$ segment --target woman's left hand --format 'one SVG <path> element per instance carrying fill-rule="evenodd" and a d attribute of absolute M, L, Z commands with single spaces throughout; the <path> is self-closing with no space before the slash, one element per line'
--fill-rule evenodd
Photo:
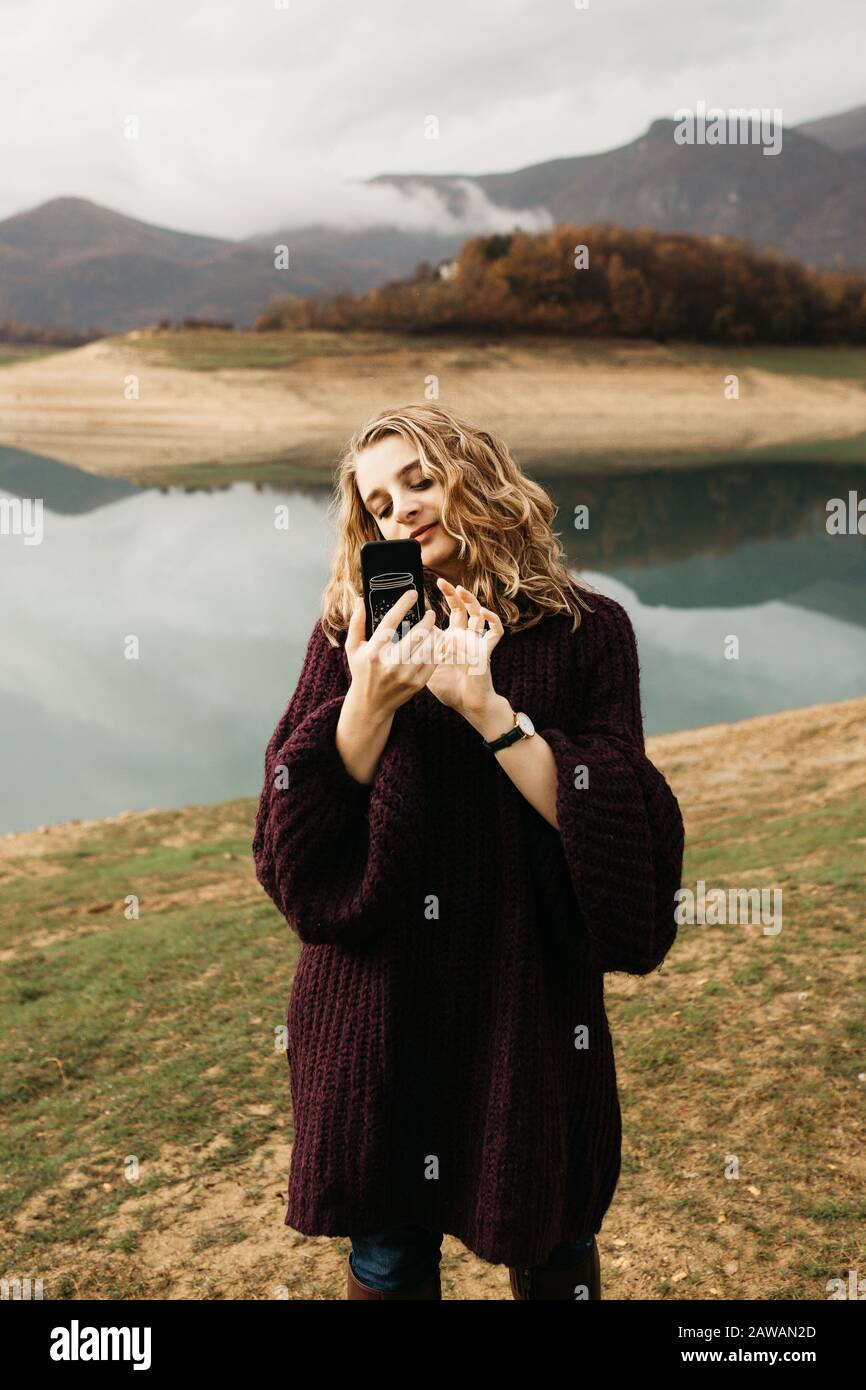
<path fill-rule="evenodd" d="M 475 595 L 463 586 L 454 586 L 441 577 L 437 583 L 451 609 L 448 628 L 433 627 L 432 631 L 436 668 L 427 683 L 427 688 L 443 704 L 453 708 L 467 719 L 479 720 L 500 699 L 491 682 L 490 655 L 504 633 L 502 621 L 493 611 L 483 607 Z M 491 626 L 483 633 L 485 618 Z"/>

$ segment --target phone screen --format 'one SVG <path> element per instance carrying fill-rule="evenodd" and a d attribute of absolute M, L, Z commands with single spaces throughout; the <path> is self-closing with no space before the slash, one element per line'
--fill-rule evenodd
<path fill-rule="evenodd" d="M 366 639 L 370 639 L 375 628 L 406 590 L 415 588 L 419 598 L 402 621 L 411 627 L 420 622 L 424 614 L 424 581 L 420 541 L 410 540 L 367 542 L 361 548 L 362 583 L 366 613 Z M 393 640 L 398 640 L 401 634 L 398 630 Z"/>

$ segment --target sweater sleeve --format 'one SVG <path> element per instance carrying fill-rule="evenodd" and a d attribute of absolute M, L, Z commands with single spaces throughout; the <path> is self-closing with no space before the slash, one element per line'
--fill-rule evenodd
<path fill-rule="evenodd" d="M 606 597 L 608 630 L 583 674 L 583 691 L 576 725 L 568 730 L 550 728 L 539 731 L 553 750 L 557 771 L 556 809 L 562 850 L 592 956 L 601 970 L 646 975 L 661 963 L 676 937 L 675 892 L 680 888 L 684 848 L 684 828 L 679 804 L 664 776 L 646 757 L 640 699 L 637 645 L 631 621 L 623 606 Z"/>
<path fill-rule="evenodd" d="M 372 784 L 360 783 L 348 773 L 335 744 L 336 727 L 350 680 L 342 644 L 334 649 L 317 621 L 309 642 L 297 687 L 268 744 L 252 849 L 257 878 L 303 943 L 356 945 L 383 930 L 400 904 L 403 885 L 413 880 L 423 848 L 420 752 L 414 732 L 398 708 Z"/>

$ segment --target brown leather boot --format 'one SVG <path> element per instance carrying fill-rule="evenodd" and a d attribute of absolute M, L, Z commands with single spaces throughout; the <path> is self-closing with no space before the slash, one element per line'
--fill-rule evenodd
<path fill-rule="evenodd" d="M 441 1300 L 440 1272 L 438 1267 L 433 1275 L 421 1283 L 410 1288 L 402 1288 L 391 1291 L 378 1290 L 365 1285 L 358 1280 L 353 1271 L 351 1263 L 351 1256 L 347 1256 L 347 1300 L 355 1299 L 372 1300 Z"/>
<path fill-rule="evenodd" d="M 589 1299 L 601 1300 L 600 1261 L 597 1242 L 594 1236 L 591 1252 L 578 1265 L 559 1270 L 509 1268 L 509 1277 L 512 1294 L 515 1300 L 536 1301 L 540 1300 L 575 1301 L 575 1286 L 587 1286 Z"/>

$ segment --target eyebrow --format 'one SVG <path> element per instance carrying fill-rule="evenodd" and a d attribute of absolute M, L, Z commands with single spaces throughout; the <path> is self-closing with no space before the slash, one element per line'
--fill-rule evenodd
<path fill-rule="evenodd" d="M 401 468 L 396 476 L 401 479 L 414 468 L 420 465 L 420 461 L 417 457 L 407 463 Z M 370 504 L 377 498 L 386 496 L 384 488 L 375 488 L 364 501 L 365 507 L 369 510 Z"/>

